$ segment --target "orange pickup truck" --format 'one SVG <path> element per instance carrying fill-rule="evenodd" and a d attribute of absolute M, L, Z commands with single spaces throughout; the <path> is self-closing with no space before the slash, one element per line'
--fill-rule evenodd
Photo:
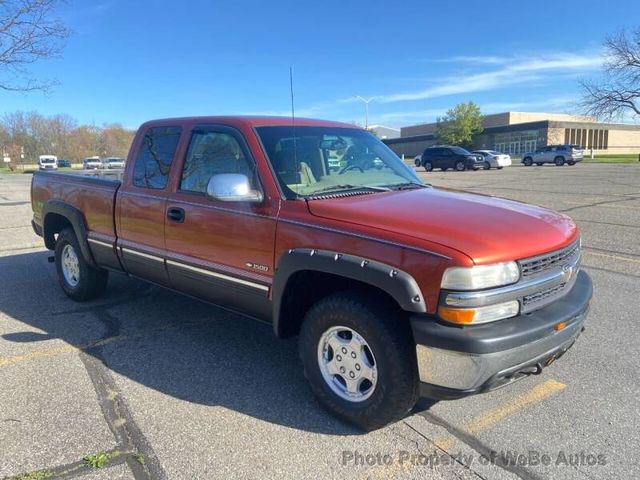
<path fill-rule="evenodd" d="M 257 117 L 200 117 L 151 121 L 141 126 L 133 142 L 123 172 L 86 175 L 36 171 L 32 183 L 33 228 L 54 255 L 61 288 L 73 300 L 86 302 L 104 293 L 109 272 L 125 273 L 271 323 L 278 337 L 298 336 L 302 363 L 313 392 L 327 409 L 367 431 L 397 420 L 411 410 L 420 395 L 438 399 L 452 399 L 493 389 L 540 371 L 566 352 L 583 330 L 592 294 L 591 278 L 580 268 L 580 231 L 569 217 L 546 209 L 502 199 L 437 189 L 423 183 L 392 151 L 365 130 L 341 123 L 300 119 Z"/>

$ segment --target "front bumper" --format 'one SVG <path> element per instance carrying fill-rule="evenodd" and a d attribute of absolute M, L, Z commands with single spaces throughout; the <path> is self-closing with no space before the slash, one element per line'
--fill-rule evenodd
<path fill-rule="evenodd" d="M 536 311 L 508 319 L 482 325 L 462 327 L 446 324 L 433 317 L 422 314 L 412 314 L 411 323 L 415 341 L 421 385 L 421 396 L 437 399 L 451 399 L 484 392 L 503 386 L 527 375 L 540 373 L 542 369 L 564 354 L 573 344 L 583 330 L 593 290 L 591 280 L 586 272 L 580 271 L 573 287 L 564 297 Z M 563 321 L 567 326 L 558 332 L 553 328 Z"/>

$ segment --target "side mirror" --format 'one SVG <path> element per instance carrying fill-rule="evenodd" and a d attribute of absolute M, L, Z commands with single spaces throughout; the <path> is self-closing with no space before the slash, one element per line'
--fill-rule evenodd
<path fill-rule="evenodd" d="M 212 176 L 207 186 L 207 197 L 220 201 L 235 202 L 245 202 L 258 203 L 263 200 L 263 196 L 261 192 L 256 190 L 252 190 L 247 176 L 242 174 L 220 174 Z"/>

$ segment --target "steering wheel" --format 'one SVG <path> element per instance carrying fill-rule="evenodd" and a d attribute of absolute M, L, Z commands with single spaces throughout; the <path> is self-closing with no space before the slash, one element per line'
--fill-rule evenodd
<path fill-rule="evenodd" d="M 352 165 L 348 165 L 343 168 L 337 173 L 342 174 L 343 174 L 351 170 L 356 169 L 360 170 L 360 172 L 364 173 L 364 169 L 361 167 L 357 165 L 351 164 Z"/>

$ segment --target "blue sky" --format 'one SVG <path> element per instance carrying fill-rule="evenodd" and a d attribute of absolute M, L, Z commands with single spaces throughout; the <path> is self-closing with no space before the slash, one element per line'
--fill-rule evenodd
<path fill-rule="evenodd" d="M 597 77 L 602 60 L 601 43 L 607 34 L 638 25 L 640 6 L 639 0 L 580 1 L 568 0 L 524 2 L 490 1 L 284 1 L 133 1 L 121 0 L 87 1 L 71 0 L 57 12 L 73 31 L 62 58 L 35 64 L 33 73 L 60 81 L 50 94 L 0 92 L 0 114 L 16 110 L 36 110 L 45 114 L 68 113 L 82 122 L 99 124 L 115 122 L 134 128 L 147 119 L 172 116 L 230 114 L 290 114 L 289 66 L 293 66 L 297 115 L 364 123 L 364 106 L 355 96 L 376 97 L 370 104 L 369 122 L 399 127 L 433 120 L 458 102 L 473 100 L 487 113 L 510 110 L 521 111 L 574 112 L 579 93 L 577 79 Z"/>

